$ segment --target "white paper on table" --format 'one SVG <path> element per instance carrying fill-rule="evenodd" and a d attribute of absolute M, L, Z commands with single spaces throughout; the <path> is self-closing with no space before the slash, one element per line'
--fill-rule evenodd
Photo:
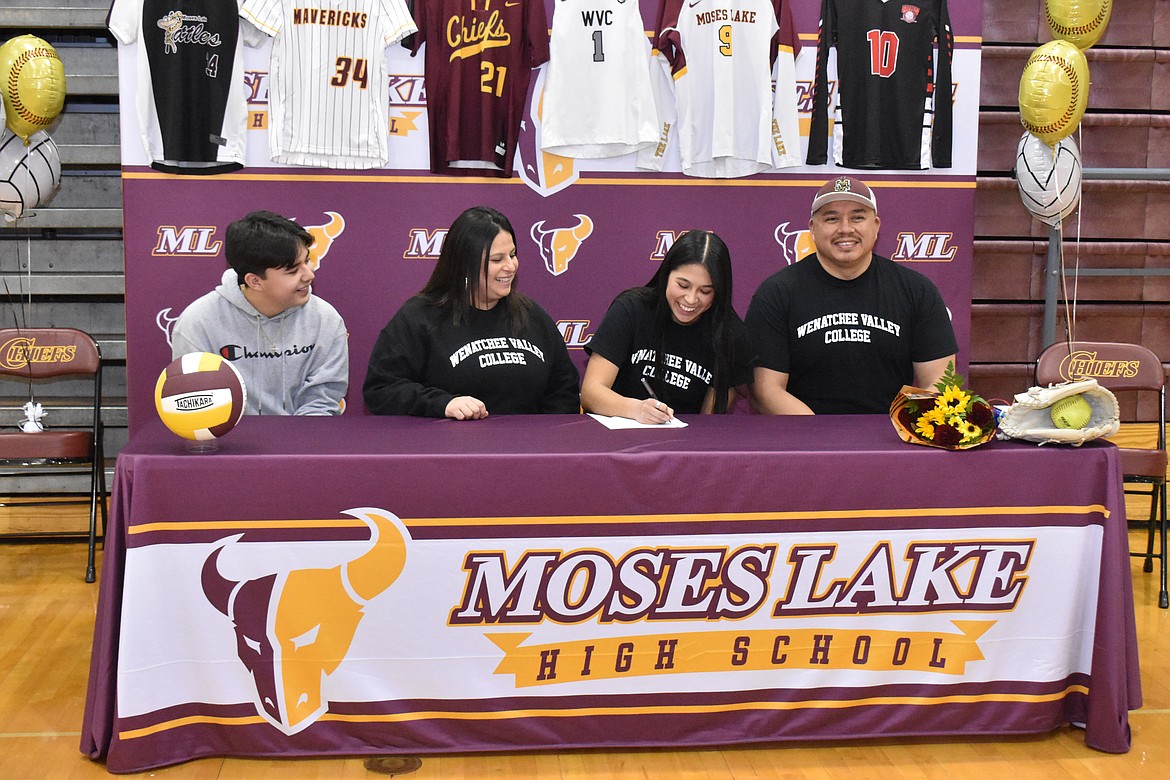
<path fill-rule="evenodd" d="M 638 429 L 686 428 L 688 424 L 675 417 L 665 423 L 659 424 L 646 424 L 624 417 L 612 417 L 589 413 L 588 415 L 611 430 Z"/>

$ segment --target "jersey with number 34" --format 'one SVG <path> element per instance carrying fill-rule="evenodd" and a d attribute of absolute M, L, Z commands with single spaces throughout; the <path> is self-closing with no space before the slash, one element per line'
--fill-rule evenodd
<path fill-rule="evenodd" d="M 334 0 L 321 6 L 289 0 L 242 0 L 240 15 L 274 39 L 270 61 L 269 116 L 269 143 L 272 160 L 280 163 L 358 169 L 384 166 L 388 160 L 389 79 L 385 67 L 385 48 L 415 31 L 415 25 L 403 0 Z"/>

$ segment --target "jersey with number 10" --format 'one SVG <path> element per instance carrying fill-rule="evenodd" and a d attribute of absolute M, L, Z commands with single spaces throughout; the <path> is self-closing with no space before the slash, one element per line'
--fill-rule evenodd
<path fill-rule="evenodd" d="M 661 0 L 656 48 L 669 64 L 675 87 L 679 149 L 684 175 L 721 178 L 736 177 L 799 164 L 800 144 L 797 110 L 794 60 L 799 48 L 790 10 L 791 0 Z M 673 132 L 664 122 L 665 135 Z"/>
<path fill-rule="evenodd" d="M 269 143 L 272 160 L 281 163 L 355 169 L 384 166 L 388 160 L 389 79 L 385 69 L 385 48 L 416 30 L 403 0 L 335 0 L 317 5 L 291 0 L 242 0 L 241 15 L 273 39 L 270 67 L 269 105 L 270 109 Z"/>
<path fill-rule="evenodd" d="M 807 161 L 810 165 L 827 163 L 828 125 L 828 50 L 835 46 L 838 87 L 837 118 L 833 128 L 834 161 L 843 167 L 885 169 L 951 168 L 953 111 L 951 69 L 953 53 L 953 40 L 946 0 L 918 0 L 912 3 L 878 0 L 822 0 L 822 5 Z"/>

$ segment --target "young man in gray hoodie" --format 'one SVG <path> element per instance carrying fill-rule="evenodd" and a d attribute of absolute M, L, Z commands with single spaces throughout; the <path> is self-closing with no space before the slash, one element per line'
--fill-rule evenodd
<path fill-rule="evenodd" d="M 340 415 L 348 385 L 348 351 L 346 325 L 332 305 L 311 293 L 314 273 L 307 261 L 313 236 L 296 222 L 269 211 L 256 211 L 228 225 L 225 240 L 225 253 L 229 269 L 224 272 L 220 285 L 188 306 L 176 322 L 172 336 L 172 357 L 200 351 L 218 354 L 233 363 L 243 376 L 247 395 L 246 414 L 285 415 Z"/>

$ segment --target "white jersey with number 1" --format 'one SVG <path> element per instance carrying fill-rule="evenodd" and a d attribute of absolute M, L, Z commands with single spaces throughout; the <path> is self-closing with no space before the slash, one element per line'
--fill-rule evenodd
<path fill-rule="evenodd" d="M 656 144 L 660 132 L 651 81 L 651 66 L 655 67 L 637 0 L 555 0 L 550 45 L 550 54 L 541 109 L 542 147 L 547 152 L 575 158 L 595 158 L 619 156 Z"/>
<path fill-rule="evenodd" d="M 385 69 L 385 47 L 417 30 L 403 0 L 333 0 L 320 6 L 289 0 L 242 0 L 241 15 L 273 38 L 270 66 L 269 110 L 269 143 L 272 160 L 280 163 L 350 169 L 381 167 L 388 162 L 389 79 Z"/>

